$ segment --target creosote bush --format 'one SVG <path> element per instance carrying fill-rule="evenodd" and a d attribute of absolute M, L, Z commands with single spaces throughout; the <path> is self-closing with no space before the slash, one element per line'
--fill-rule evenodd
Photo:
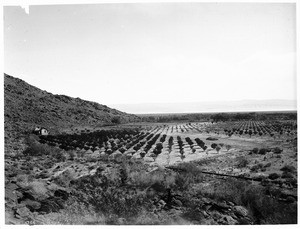
<path fill-rule="evenodd" d="M 283 150 L 278 147 L 277 147 L 272 151 L 276 154 L 280 154 L 282 151 Z"/>
<path fill-rule="evenodd" d="M 246 157 L 242 156 L 240 156 L 236 158 L 237 164 L 236 163 L 237 168 L 242 168 L 246 167 L 249 163 L 249 162 Z"/>
<path fill-rule="evenodd" d="M 250 213 L 253 219 L 256 224 L 293 224 L 297 223 L 297 206 L 274 199 L 266 195 L 269 188 L 255 185 L 250 182 L 238 180 L 233 178 L 228 178 L 230 179 L 223 180 L 218 184 L 213 186 L 209 186 L 204 189 L 199 190 L 200 194 L 209 197 L 213 199 L 230 201 L 238 205 L 246 207 Z"/>
<path fill-rule="evenodd" d="M 254 154 L 257 154 L 259 150 L 258 148 L 253 148 L 252 151 Z"/>
<path fill-rule="evenodd" d="M 48 155 L 52 156 L 58 160 L 65 160 L 65 158 L 61 150 L 57 148 L 49 146 L 48 145 L 39 143 L 34 137 L 31 136 L 26 139 L 26 142 L 28 146 L 23 152 L 23 155 L 26 156 L 39 156 Z"/>

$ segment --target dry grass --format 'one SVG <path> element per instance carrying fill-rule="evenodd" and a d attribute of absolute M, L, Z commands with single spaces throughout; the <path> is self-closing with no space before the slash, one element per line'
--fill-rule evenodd
<path fill-rule="evenodd" d="M 240 181 L 236 179 L 232 178 L 233 179 L 227 179 L 217 184 L 211 185 L 199 191 L 200 194 L 213 199 L 231 201 L 237 205 L 241 205 L 246 207 L 251 214 L 253 219 L 256 224 L 293 224 L 297 223 L 297 205 L 290 204 L 281 202 L 266 195 L 268 188 L 263 187 L 252 184 L 246 181 Z"/>

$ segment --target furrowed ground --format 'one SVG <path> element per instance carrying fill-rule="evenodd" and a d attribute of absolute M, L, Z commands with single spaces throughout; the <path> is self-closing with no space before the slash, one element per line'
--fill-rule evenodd
<path fill-rule="evenodd" d="M 6 224 L 218 224 L 297 224 L 297 125 L 295 121 L 275 121 L 195 122 L 159 123 L 140 123 L 120 125 L 112 127 L 93 129 L 74 129 L 59 135 L 39 136 L 28 134 L 22 151 L 6 157 L 5 164 L 5 188 Z"/>

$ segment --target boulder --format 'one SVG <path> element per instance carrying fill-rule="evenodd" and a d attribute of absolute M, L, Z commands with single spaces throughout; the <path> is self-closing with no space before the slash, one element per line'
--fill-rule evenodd
<path fill-rule="evenodd" d="M 233 209 L 236 215 L 240 217 L 246 217 L 248 215 L 248 211 L 245 207 L 241 206 L 237 206 L 233 207 Z"/>
<path fill-rule="evenodd" d="M 20 203 L 22 204 L 28 208 L 29 209 L 33 211 L 34 210 L 36 210 L 40 208 L 41 207 L 41 203 L 40 202 L 28 199 L 25 200 Z"/>
<path fill-rule="evenodd" d="M 226 224 L 230 225 L 234 225 L 238 224 L 238 221 L 237 221 L 230 216 L 226 215 L 227 216 L 224 216 L 223 220 L 224 220 Z"/>
<path fill-rule="evenodd" d="M 136 152 L 138 153 L 134 153 L 136 154 L 132 155 L 132 159 L 141 159 L 142 158 L 140 154 L 141 153 Z"/>
<path fill-rule="evenodd" d="M 154 162 L 154 158 L 150 157 L 146 157 L 145 155 L 144 160 L 146 162 Z"/>

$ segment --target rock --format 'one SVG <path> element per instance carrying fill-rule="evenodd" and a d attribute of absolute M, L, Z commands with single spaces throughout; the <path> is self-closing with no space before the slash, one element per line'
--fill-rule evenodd
<path fill-rule="evenodd" d="M 181 201 L 177 199 L 174 199 L 173 202 L 174 204 L 180 207 L 183 205 Z"/>
<path fill-rule="evenodd" d="M 217 211 L 215 211 L 211 214 L 216 221 L 222 221 L 223 215 Z"/>
<path fill-rule="evenodd" d="M 117 221 L 117 225 L 122 225 L 126 224 L 126 219 L 124 218 L 118 218 Z"/>
<path fill-rule="evenodd" d="M 233 208 L 235 213 L 237 216 L 246 217 L 248 215 L 248 211 L 245 207 L 241 206 L 236 206 Z"/>
<path fill-rule="evenodd" d="M 21 202 L 21 204 L 23 204 L 28 208 L 31 210 L 36 210 L 40 208 L 41 207 L 41 203 L 37 201 L 27 199 Z"/>
<path fill-rule="evenodd" d="M 238 221 L 237 221 L 230 216 L 226 216 L 223 218 L 225 222 L 226 222 L 230 225 L 234 225 L 238 223 Z"/>
<path fill-rule="evenodd" d="M 18 215 L 17 216 L 18 218 L 22 218 L 30 215 L 31 214 L 30 210 L 26 207 L 21 207 L 16 210 L 16 211 Z"/>
<path fill-rule="evenodd" d="M 98 169 L 94 169 L 92 170 L 91 170 L 89 174 L 92 176 L 96 174 L 97 170 Z"/>
<path fill-rule="evenodd" d="M 227 202 L 229 206 L 233 206 L 236 205 L 232 202 L 229 201 Z"/>
<path fill-rule="evenodd" d="M 12 201 L 16 201 L 17 199 L 16 191 L 15 190 L 7 189 L 6 187 L 5 192 L 5 199 L 11 200 Z"/>
<path fill-rule="evenodd" d="M 229 209 L 230 207 L 230 206 L 223 202 L 217 204 L 218 206 L 219 207 L 223 209 Z"/>
<path fill-rule="evenodd" d="M 153 161 L 155 162 L 152 162 L 149 164 L 150 172 L 153 171 L 153 167 L 155 170 L 158 169 L 158 165 L 159 166 L 157 162 Z"/>
<path fill-rule="evenodd" d="M 24 224 L 26 223 L 22 220 L 15 218 L 14 213 L 14 212 L 9 210 L 5 210 L 5 224 L 8 225 L 19 225 Z"/>
<path fill-rule="evenodd" d="M 158 203 L 158 204 L 162 209 L 166 204 L 166 202 L 164 200 L 160 200 Z"/>
<path fill-rule="evenodd" d="M 142 158 L 140 154 L 141 153 L 136 152 L 138 153 L 135 153 L 132 157 L 132 159 L 141 159 Z"/>
<path fill-rule="evenodd" d="M 220 212 L 224 212 L 229 209 L 229 206 L 227 204 L 223 203 L 215 203 L 210 207 L 212 208 L 209 208 L 210 211 L 215 210 Z"/>
<path fill-rule="evenodd" d="M 202 213 L 205 218 L 209 217 L 209 214 L 205 211 L 202 212 Z"/>
<path fill-rule="evenodd" d="M 32 182 L 30 182 L 28 187 L 30 190 L 30 195 L 31 193 L 35 200 L 41 200 L 49 197 L 48 189 L 47 188 L 46 189 L 47 185 L 46 181 L 40 181 L 36 180 Z"/>
<path fill-rule="evenodd" d="M 144 157 L 144 161 L 147 162 L 154 162 L 154 158 L 150 157 Z"/>
<path fill-rule="evenodd" d="M 207 198 L 203 197 L 201 200 L 204 201 L 202 202 L 208 204 L 212 202 Z"/>

